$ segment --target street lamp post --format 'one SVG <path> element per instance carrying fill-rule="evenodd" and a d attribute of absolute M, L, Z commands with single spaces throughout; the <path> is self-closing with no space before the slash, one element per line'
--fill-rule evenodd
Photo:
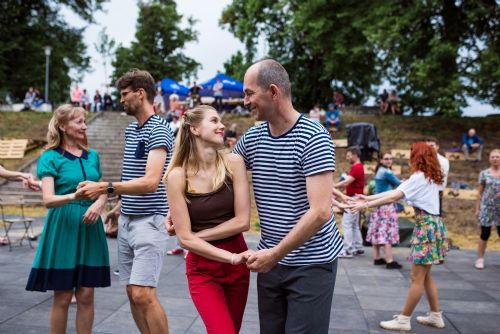
<path fill-rule="evenodd" d="M 45 83 L 45 103 L 47 103 L 50 101 L 48 100 L 49 94 L 49 59 L 51 52 L 52 48 L 49 46 L 45 46 L 44 49 L 45 54 L 46 58 L 46 64 Z"/>

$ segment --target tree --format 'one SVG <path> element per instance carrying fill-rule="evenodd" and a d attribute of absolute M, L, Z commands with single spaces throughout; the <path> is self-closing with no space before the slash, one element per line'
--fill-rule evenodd
<path fill-rule="evenodd" d="M 234 78 L 242 82 L 246 69 L 252 64 L 245 61 L 243 53 L 241 51 L 237 51 L 234 55 L 232 55 L 230 59 L 223 64 L 225 74 Z"/>
<path fill-rule="evenodd" d="M 102 59 L 102 64 L 104 68 L 104 82 L 107 86 L 108 75 L 107 66 L 110 59 L 114 54 L 115 46 L 116 43 L 115 40 L 107 35 L 105 27 L 99 33 L 99 38 L 98 43 L 94 43 L 95 50 L 101 55 Z"/>
<path fill-rule="evenodd" d="M 365 33 L 376 49 L 380 51 L 379 64 L 383 70 L 381 74 L 397 87 L 403 100 L 415 112 L 431 111 L 438 114 L 457 115 L 466 104 L 467 95 L 495 105 L 499 105 L 500 54 L 498 48 L 500 33 L 500 7 L 496 1 L 488 0 L 475 1 L 467 0 L 460 1 L 448 0 L 414 1 L 394 1 L 388 4 L 374 7 L 368 20 Z"/>
<path fill-rule="evenodd" d="M 149 71 L 155 79 L 159 80 L 167 76 L 177 81 L 188 79 L 196 74 L 199 63 L 183 54 L 183 49 L 186 43 L 197 40 L 197 34 L 193 27 L 196 21 L 192 17 L 187 18 L 187 28 L 181 28 L 180 24 L 184 16 L 177 13 L 175 0 L 154 0 L 150 1 L 139 2 L 139 14 L 135 39 L 129 48 L 119 46 L 116 51 L 114 63 L 113 81 L 117 80 L 123 74 L 133 68 L 139 68 Z"/>
<path fill-rule="evenodd" d="M 52 47 L 52 53 L 50 57 L 49 89 L 52 102 L 68 101 L 71 79 L 69 72 L 71 68 L 77 73 L 82 73 L 88 69 L 89 63 L 89 58 L 86 54 L 86 47 L 83 41 L 83 29 L 72 28 L 64 21 L 59 13 L 60 7 L 64 5 L 72 10 L 87 22 L 92 22 L 93 14 L 100 9 L 104 0 L 62 0 L 58 1 L 28 0 L 24 1 L 12 0 L 0 1 L 0 90 L 2 94 L 9 93 L 17 102 L 23 98 L 28 86 L 34 86 L 43 90 L 45 79 L 45 63 L 44 46 L 48 45 Z"/>
<path fill-rule="evenodd" d="M 343 83 L 342 89 L 348 103 L 362 103 L 372 92 L 372 84 L 377 81 L 375 75 L 375 55 L 362 31 L 363 27 L 359 24 L 360 14 L 364 11 L 363 2 L 329 1 L 310 1 L 234 0 L 223 12 L 220 21 L 221 25 L 225 26 L 246 45 L 247 64 L 255 61 L 255 49 L 259 36 L 263 36 L 268 46 L 268 57 L 278 60 L 288 71 L 292 84 L 295 106 L 304 109 L 309 108 L 316 102 L 326 103 L 332 99 L 332 80 Z M 351 11 L 351 16 L 345 13 Z"/>
<path fill-rule="evenodd" d="M 375 93 L 373 88 L 387 80 L 399 91 L 404 107 L 414 113 L 427 112 L 457 116 L 466 104 L 466 97 L 470 96 L 494 105 L 500 105 L 500 26 L 500 6 L 496 0 L 430 0 L 382 1 L 364 0 L 349 2 L 341 0 L 287 1 L 255 0 L 234 0 L 222 13 L 221 23 L 246 44 L 246 53 L 253 58 L 256 42 L 260 35 L 264 37 L 269 46 L 268 56 L 282 62 L 289 72 L 299 107 L 306 107 L 317 101 L 325 101 L 331 98 L 330 84 L 332 79 L 343 83 L 342 89 L 347 98 L 347 102 L 359 103 Z"/>

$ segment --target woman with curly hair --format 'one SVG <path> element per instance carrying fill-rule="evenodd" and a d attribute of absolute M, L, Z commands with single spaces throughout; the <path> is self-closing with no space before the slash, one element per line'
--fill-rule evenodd
<path fill-rule="evenodd" d="M 395 315 L 392 320 L 380 322 L 380 326 L 385 329 L 407 331 L 411 330 L 411 316 L 425 289 L 431 311 L 425 316 L 418 316 L 416 321 L 422 324 L 444 329 L 445 325 L 439 307 L 437 286 L 431 274 L 431 267 L 434 261 L 443 261 L 449 248 L 446 229 L 443 221 L 439 214 L 439 191 L 438 187 L 443 181 L 443 174 L 435 151 L 423 142 L 418 142 L 412 145 L 410 159 L 412 174 L 410 178 L 399 185 L 396 189 L 371 196 L 360 196 L 360 199 L 351 205 L 351 210 L 356 212 L 364 209 L 383 205 L 403 199 L 415 209 L 416 220 L 413 231 L 410 260 L 412 262 L 411 283 L 404 307 L 400 315 Z"/>

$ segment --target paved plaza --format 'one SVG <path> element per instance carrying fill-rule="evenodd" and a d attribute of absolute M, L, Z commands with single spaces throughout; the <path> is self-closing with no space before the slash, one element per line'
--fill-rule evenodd
<path fill-rule="evenodd" d="M 402 308 L 409 283 L 410 266 L 406 260 L 409 248 L 395 248 L 395 259 L 404 264 L 403 270 L 388 270 L 372 265 L 370 249 L 366 247 L 367 255 L 350 259 L 341 259 L 339 264 L 330 324 L 330 333 L 362 334 L 367 333 L 390 333 L 379 328 L 379 321 L 389 319 Z M 500 332 L 500 252 L 487 253 L 486 270 L 478 271 L 473 268 L 475 252 L 453 250 L 445 263 L 432 269 L 439 288 L 440 300 L 447 328 L 441 330 L 421 326 L 412 320 L 412 333 L 468 333 L 475 334 Z M 24 289 L 35 251 L 26 246 L 13 248 L 12 252 L 5 246 L 0 248 L 0 334 L 48 333 L 48 316 L 52 300 L 52 293 L 28 292 Z M 204 326 L 189 296 L 186 278 L 184 272 L 184 261 L 181 256 L 166 256 L 158 293 L 169 318 L 170 332 L 174 334 L 189 333 L 204 333 Z M 138 333 L 131 315 L 124 287 L 119 284 L 116 276 L 112 276 L 112 287 L 96 290 L 94 333 Z M 241 333 L 256 334 L 259 330 L 256 289 L 256 275 L 252 274 L 251 288 Z M 117 260 L 115 239 L 109 239 L 111 266 L 115 269 Z M 72 305 L 70 309 L 68 332 L 75 333 L 74 323 L 76 306 Z M 414 315 L 418 315 L 427 310 L 426 298 L 422 298 Z M 250 247 L 255 249 L 258 239 L 258 235 L 246 235 Z M 43 219 L 37 219 L 34 230 L 40 233 Z M 175 241 L 170 239 L 170 247 Z"/>

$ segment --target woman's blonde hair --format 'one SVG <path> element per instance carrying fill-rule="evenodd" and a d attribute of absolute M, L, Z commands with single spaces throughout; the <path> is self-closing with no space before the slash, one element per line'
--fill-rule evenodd
<path fill-rule="evenodd" d="M 176 139 L 175 147 L 172 159 L 168 167 L 163 180 L 166 184 L 169 173 L 176 167 L 181 167 L 187 175 L 188 170 L 197 173 L 199 169 L 198 156 L 199 153 L 196 146 L 195 135 L 191 132 L 191 127 L 199 126 L 205 116 L 207 111 L 211 110 L 216 111 L 213 107 L 205 105 L 200 105 L 186 112 L 182 117 L 180 127 Z M 213 189 L 220 187 L 227 177 L 231 177 L 231 172 L 221 152 L 217 149 L 216 154 L 216 175 L 213 181 Z"/>
<path fill-rule="evenodd" d="M 493 154 L 500 154 L 500 149 L 494 149 L 490 152 L 490 156 Z"/>
<path fill-rule="evenodd" d="M 63 134 L 60 128 L 61 125 L 66 125 L 70 121 L 75 118 L 81 115 L 87 116 L 87 112 L 84 108 L 80 107 L 76 107 L 70 104 L 65 104 L 60 106 L 55 110 L 51 119 L 48 126 L 46 150 L 53 149 L 59 147 L 62 143 Z M 76 144 L 83 150 L 88 151 L 88 144 L 86 134 L 83 141 Z"/>

